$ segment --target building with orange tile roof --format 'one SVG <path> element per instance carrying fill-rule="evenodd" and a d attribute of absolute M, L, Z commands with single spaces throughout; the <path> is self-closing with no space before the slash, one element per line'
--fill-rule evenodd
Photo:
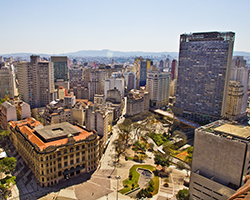
<path fill-rule="evenodd" d="M 99 139 L 99 137 L 95 131 L 90 131 L 77 126 L 75 126 L 67 122 L 60 123 L 47 126 L 43 126 L 40 122 L 35 120 L 34 118 L 29 117 L 24 120 L 18 121 L 9 121 L 8 128 L 10 132 L 10 139 L 21 157 L 22 157 L 29 167 L 42 187 L 52 186 L 72 176 L 90 172 L 97 168 L 101 154 Z"/>

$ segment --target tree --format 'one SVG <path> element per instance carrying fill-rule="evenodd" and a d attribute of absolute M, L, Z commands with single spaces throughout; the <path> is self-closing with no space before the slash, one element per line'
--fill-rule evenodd
<path fill-rule="evenodd" d="M 16 166 L 16 159 L 13 157 L 7 157 L 0 160 L 0 171 L 2 179 L 0 179 L 0 199 L 5 199 L 9 196 L 11 195 L 11 189 L 10 191 L 11 186 L 15 184 L 15 180 L 16 178 L 15 176 L 11 176 L 11 172 L 14 171 L 14 170 Z"/>
<path fill-rule="evenodd" d="M 137 140 L 133 145 L 133 150 L 137 153 L 138 151 L 142 151 L 140 152 L 144 153 L 146 152 L 146 145 L 143 143 Z"/>
<path fill-rule="evenodd" d="M 187 189 L 182 189 L 184 190 L 179 190 L 179 191 L 176 195 L 177 200 L 189 200 L 189 190 Z"/>
<path fill-rule="evenodd" d="M 169 158 L 164 158 L 162 155 L 158 154 L 156 156 L 155 154 L 154 161 L 156 165 L 161 165 L 162 167 L 167 166 L 171 165 L 170 164 L 169 162 Z"/>
<path fill-rule="evenodd" d="M 126 151 L 126 146 L 123 140 L 122 140 L 118 138 L 119 139 L 114 140 L 113 145 L 114 143 L 116 154 L 117 152 L 117 162 L 119 162 L 119 159 L 122 154 Z"/>

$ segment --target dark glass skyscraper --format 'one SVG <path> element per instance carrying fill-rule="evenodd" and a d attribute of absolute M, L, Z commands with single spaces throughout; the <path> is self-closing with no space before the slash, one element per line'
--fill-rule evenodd
<path fill-rule="evenodd" d="M 68 61 L 68 60 L 67 56 L 52 56 L 51 58 L 51 62 L 53 62 L 54 68 L 54 80 L 56 83 L 56 80 L 61 79 L 65 80 L 63 81 L 68 81 L 69 79 Z"/>
<path fill-rule="evenodd" d="M 213 121 L 219 118 L 225 114 L 228 86 L 230 78 L 230 74 L 232 58 L 233 47 L 235 34 L 232 32 L 206 32 L 202 33 L 182 34 L 180 38 L 179 60 L 178 73 L 176 103 L 173 109 L 174 113 L 192 120 L 204 123 Z"/>

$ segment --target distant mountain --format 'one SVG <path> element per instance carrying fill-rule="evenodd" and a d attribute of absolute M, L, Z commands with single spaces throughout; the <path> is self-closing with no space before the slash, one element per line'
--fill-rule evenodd
<path fill-rule="evenodd" d="M 168 55 L 174 58 L 178 58 L 178 52 L 152 52 L 134 51 L 128 52 L 118 51 L 114 51 L 106 49 L 102 50 L 84 50 L 75 52 L 71 52 L 62 54 L 37 54 L 35 55 L 40 55 L 41 57 L 45 57 L 56 56 L 56 55 L 60 56 L 65 55 L 63 56 L 74 57 L 122 57 L 139 56 L 143 56 L 141 57 L 148 56 L 155 56 Z M 6 57 L 12 57 L 16 58 L 17 57 L 28 58 L 34 53 L 13 53 L 11 54 L 4 54 L 1 56 Z M 250 57 L 250 52 L 239 51 L 235 51 L 234 54 L 236 56 L 243 56 Z"/>
<path fill-rule="evenodd" d="M 65 55 L 75 57 L 98 57 L 96 56 L 103 57 L 121 57 L 138 56 L 154 56 L 169 55 L 174 58 L 178 56 L 178 52 L 151 52 L 133 51 L 130 52 L 114 51 L 106 49 L 105 49 L 103 50 L 84 50 L 75 52 L 71 52 L 63 55 Z"/>

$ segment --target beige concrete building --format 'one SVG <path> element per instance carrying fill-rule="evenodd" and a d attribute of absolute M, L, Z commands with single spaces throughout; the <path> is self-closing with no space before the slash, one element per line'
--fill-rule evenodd
<path fill-rule="evenodd" d="M 219 200 L 226 200 L 235 193 L 236 190 L 243 185 L 243 181 L 246 175 L 250 174 L 250 153 L 249 149 L 250 145 L 249 141 L 250 135 L 250 126 L 235 125 L 229 122 L 223 120 L 219 120 L 212 123 L 200 127 L 195 130 L 195 135 L 193 156 L 189 191 L 191 200 L 201 199 L 212 200 L 218 199 Z"/>
<path fill-rule="evenodd" d="M 2 107 L 0 116 L 1 118 L 1 127 L 6 130 L 9 121 L 15 121 L 19 120 L 24 119 L 31 116 L 31 114 L 30 105 L 20 100 L 8 100 L 10 101 L 6 101 L 0 106 Z"/>
<path fill-rule="evenodd" d="M 104 94 L 95 94 L 94 97 L 94 104 L 103 105 L 105 103 Z"/>
<path fill-rule="evenodd" d="M 134 89 L 130 91 L 127 97 L 127 101 L 126 114 L 129 116 L 133 116 L 139 114 L 144 111 L 148 111 L 149 109 L 149 94 L 146 90 L 141 88 L 140 90 L 136 90 Z"/>
<path fill-rule="evenodd" d="M 61 106 L 60 102 L 54 101 L 47 105 L 42 116 L 43 117 L 43 121 L 44 125 L 48 125 L 60 123 L 65 122 L 73 123 L 73 118 L 72 109 L 66 108 Z"/>
<path fill-rule="evenodd" d="M 19 154 L 24 160 L 35 176 L 37 180 L 42 187 L 52 186 L 70 177 L 94 171 L 97 167 L 100 159 L 99 138 L 96 133 L 70 124 L 66 122 L 48 126 L 44 126 L 39 122 L 32 118 L 27 118 L 24 120 L 16 122 L 13 121 L 9 122 L 10 139 Z"/>
<path fill-rule="evenodd" d="M 14 68 L 13 64 L 9 63 L 0 63 L 0 98 L 4 98 L 7 93 L 9 96 L 9 98 L 13 98 L 18 95 L 16 84 L 16 77 L 14 72 Z"/>
<path fill-rule="evenodd" d="M 244 88 L 239 81 L 230 81 L 229 84 L 228 94 L 227 101 L 226 113 L 225 116 L 230 120 L 237 120 L 243 117 L 245 113 L 243 115 L 241 112 L 243 98 L 244 94 L 243 92 Z"/>
<path fill-rule="evenodd" d="M 54 82 L 53 63 L 46 61 L 41 61 L 40 56 L 36 56 L 32 55 L 30 58 L 31 62 L 17 62 L 17 75 L 19 84 L 18 89 L 20 99 L 30 104 L 31 108 L 44 107 L 52 101 L 57 98 L 57 93 L 54 86 Z"/>
<path fill-rule="evenodd" d="M 107 93 L 106 102 L 119 103 L 123 102 L 122 101 L 122 98 L 121 93 L 116 87 L 113 89 L 111 89 L 107 91 Z"/>
<path fill-rule="evenodd" d="M 160 108 L 168 105 L 169 99 L 169 94 L 171 79 L 171 75 L 168 73 L 160 72 L 156 71 L 152 71 L 147 73 L 147 91 L 149 92 L 150 106 L 158 108 Z"/>

